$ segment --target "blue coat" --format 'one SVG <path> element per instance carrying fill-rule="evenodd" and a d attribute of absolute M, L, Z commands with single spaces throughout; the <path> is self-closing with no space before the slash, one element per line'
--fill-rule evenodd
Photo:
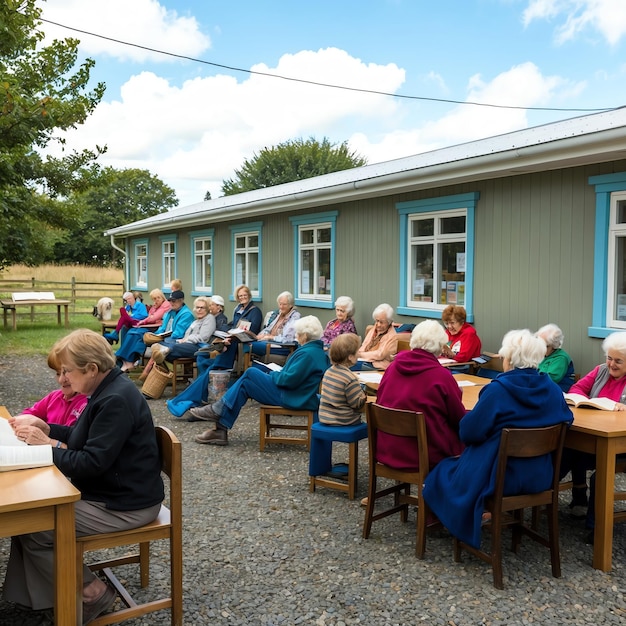
<path fill-rule="evenodd" d="M 173 340 L 182 339 L 187 329 L 193 322 L 195 318 L 192 312 L 186 304 L 184 304 L 178 311 L 170 310 L 165 314 L 161 326 L 154 332 L 157 334 L 167 331 L 170 320 L 173 320 L 171 326 L 172 334 L 169 338 Z"/>
<path fill-rule="evenodd" d="M 564 400 L 562 391 L 547 376 L 534 369 L 516 369 L 500 374 L 481 390 L 477 405 L 460 420 L 460 439 L 467 446 L 460 456 L 443 459 L 430 473 L 425 480 L 424 497 L 429 506 L 452 535 L 478 549 L 481 539 L 481 522 L 485 499 L 494 493 L 496 463 L 502 428 L 535 428 L 549 426 L 563 422 L 571 424 L 574 417 Z M 505 482 L 505 496 L 523 492 L 533 493 L 549 488 L 552 474 L 552 464 L 550 455 L 534 459 L 512 459 L 508 466 Z"/>

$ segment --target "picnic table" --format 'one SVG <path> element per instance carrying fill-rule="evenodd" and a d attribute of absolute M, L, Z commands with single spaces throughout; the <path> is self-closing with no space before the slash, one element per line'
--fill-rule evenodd
<path fill-rule="evenodd" d="M 61 324 L 61 307 L 64 307 L 64 313 L 65 327 L 69 328 L 69 310 L 70 300 L 62 299 L 57 299 L 52 292 L 28 292 L 26 293 L 13 293 L 11 299 L 0 299 L 0 306 L 2 306 L 4 327 L 6 329 L 8 325 L 8 312 L 11 311 L 12 321 L 12 328 L 15 332 L 17 328 L 16 309 L 20 306 L 26 306 L 30 307 L 31 317 L 32 322 L 34 319 L 34 313 L 35 307 L 56 305 L 57 309 L 57 320 L 59 327 Z"/>

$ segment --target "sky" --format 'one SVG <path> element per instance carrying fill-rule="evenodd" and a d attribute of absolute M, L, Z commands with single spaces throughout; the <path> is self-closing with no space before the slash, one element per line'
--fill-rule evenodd
<path fill-rule="evenodd" d="M 372 164 L 626 105 L 626 0 L 240 0 L 233 2 L 202 0 L 41 0 L 46 38 L 79 38 L 80 59 L 93 58 L 92 81 L 106 83 L 105 96 L 85 124 L 65 135 L 69 150 L 107 145 L 107 153 L 98 160 L 102 166 L 148 169 L 176 191 L 180 207 L 203 201 L 207 190 L 213 199 L 221 196 L 222 181 L 235 177 L 236 170 L 266 147 L 299 138 L 329 139 L 333 144 L 348 143 L 349 148 Z"/>

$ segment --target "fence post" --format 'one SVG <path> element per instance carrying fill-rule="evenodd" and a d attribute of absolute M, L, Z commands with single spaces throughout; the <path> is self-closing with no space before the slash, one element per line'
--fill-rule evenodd
<path fill-rule="evenodd" d="M 31 277 L 31 291 L 36 291 L 36 281 L 35 277 Z M 32 323 L 34 320 L 34 313 L 35 309 L 32 305 L 30 308 L 30 319 Z"/>
<path fill-rule="evenodd" d="M 73 309 L 75 312 L 76 308 L 76 279 L 73 275 L 71 278 L 71 294 L 70 298 L 72 302 Z"/>

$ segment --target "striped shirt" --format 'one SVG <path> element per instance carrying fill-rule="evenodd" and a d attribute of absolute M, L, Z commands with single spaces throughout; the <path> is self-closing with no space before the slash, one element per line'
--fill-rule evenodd
<path fill-rule="evenodd" d="M 320 405 L 319 410 L 319 421 L 324 424 L 337 425 L 347 425 L 356 424 L 361 421 L 361 412 L 366 400 L 366 395 L 361 386 L 356 375 L 347 367 L 343 365 L 332 365 L 325 373 L 322 380 Z"/>

